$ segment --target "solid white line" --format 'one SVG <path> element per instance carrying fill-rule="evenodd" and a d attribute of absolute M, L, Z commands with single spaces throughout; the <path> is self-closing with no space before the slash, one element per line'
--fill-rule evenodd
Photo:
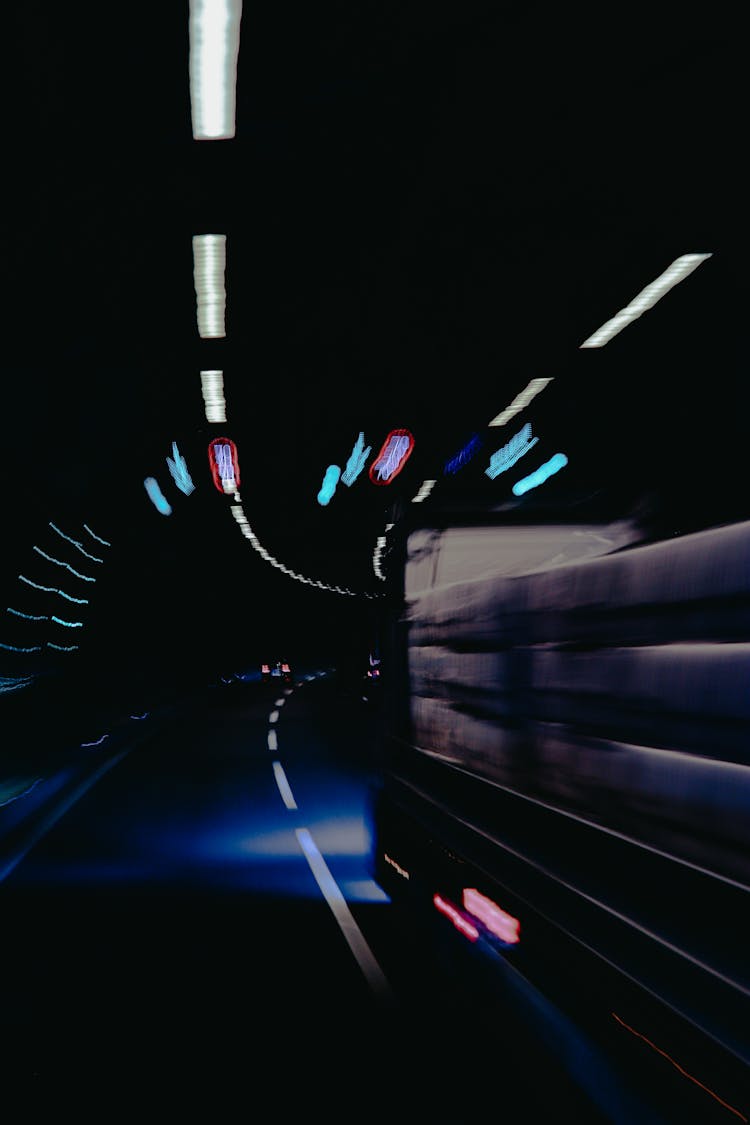
<path fill-rule="evenodd" d="M 298 809 L 287 778 L 284 769 L 279 761 L 273 761 L 273 767 L 274 773 L 279 790 L 285 805 L 287 809 Z"/>
<path fill-rule="evenodd" d="M 322 855 L 314 842 L 308 828 L 295 829 L 296 835 L 318 885 L 372 990 L 381 1001 L 393 1002 L 394 998 L 389 983 L 355 921 L 343 895 L 335 881 Z"/>

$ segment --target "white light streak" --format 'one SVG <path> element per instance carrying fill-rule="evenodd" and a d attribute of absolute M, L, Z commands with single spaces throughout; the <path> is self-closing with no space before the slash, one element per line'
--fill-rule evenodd
<path fill-rule="evenodd" d="M 88 582 L 92 582 L 97 581 L 92 577 L 78 573 L 73 567 L 66 563 L 56 559 L 48 555 L 35 545 L 33 549 L 49 561 L 55 564 L 65 568 L 77 577 Z"/>
<path fill-rule="evenodd" d="M 519 412 L 542 390 L 553 381 L 552 378 L 535 378 L 530 381 L 524 389 L 516 397 L 509 406 L 488 423 L 489 426 L 497 426 L 504 425 Z"/>
<path fill-rule="evenodd" d="M 242 5 L 241 0 L 190 0 L 189 31 L 189 72 L 193 139 L 198 140 L 215 140 L 230 139 L 235 136 L 236 91 L 237 71 Z"/>
<path fill-rule="evenodd" d="M 297 809 L 297 805 L 283 767 L 279 761 L 273 761 L 273 768 L 275 779 L 286 808 L 292 810 Z"/>
<path fill-rule="evenodd" d="M 193 236 L 194 282 L 197 305 L 197 321 L 200 338 L 220 338 L 226 335 L 225 325 L 226 293 L 225 289 L 226 235 L 205 234 Z"/>
<path fill-rule="evenodd" d="M 205 414 L 207 422 L 216 423 L 223 423 L 227 421 L 226 412 L 226 405 L 223 390 L 223 372 L 219 370 L 206 370 L 200 372 L 202 394 L 205 406 Z"/>
<path fill-rule="evenodd" d="M 436 483 L 436 479 L 425 479 L 422 483 L 417 493 L 411 500 L 412 503 L 421 503 L 429 494 Z"/>
<path fill-rule="evenodd" d="M 609 320 L 581 344 L 579 348 L 589 348 L 602 347 L 625 327 L 649 309 L 672 288 L 691 273 L 705 260 L 711 257 L 711 253 L 684 254 L 678 258 L 658 277 L 640 292 L 628 305 Z"/>

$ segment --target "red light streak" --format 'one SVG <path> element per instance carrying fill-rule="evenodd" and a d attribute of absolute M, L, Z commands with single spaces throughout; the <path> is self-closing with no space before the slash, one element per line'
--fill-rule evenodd
<path fill-rule="evenodd" d="M 635 1036 L 640 1039 L 668 1061 L 683 1075 L 707 1093 L 728 1110 L 733 1113 L 743 1121 L 747 1122 L 749 1118 L 721 1098 L 712 1090 L 690 1074 L 665 1052 L 643 1035 L 631 1027 L 615 1013 L 610 1014 L 625 1028 Z"/>
<path fill-rule="evenodd" d="M 408 429 L 393 429 L 388 435 L 379 453 L 371 465 L 368 474 L 372 483 L 379 485 L 387 485 L 400 473 L 412 451 L 414 444 L 414 438 Z"/>
<path fill-rule="evenodd" d="M 449 918 L 457 930 L 462 933 L 472 942 L 477 941 L 480 935 L 479 932 L 460 912 L 454 905 L 442 898 L 438 893 L 433 896 L 433 902 L 439 911 Z"/>
<path fill-rule="evenodd" d="M 503 941 L 510 944 L 518 943 L 520 939 L 520 921 L 500 908 L 496 903 L 473 888 L 464 888 L 463 893 L 463 905 L 466 910 L 481 921 L 489 930 Z"/>

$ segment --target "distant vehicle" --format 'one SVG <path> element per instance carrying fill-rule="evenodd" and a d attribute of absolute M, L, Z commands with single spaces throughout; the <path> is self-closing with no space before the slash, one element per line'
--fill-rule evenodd
<path fill-rule="evenodd" d="M 280 679 L 282 682 L 291 683 L 293 678 L 290 664 L 284 661 L 279 660 L 273 663 L 263 663 L 261 666 L 261 678 L 263 682 L 271 682 L 276 679 Z"/>

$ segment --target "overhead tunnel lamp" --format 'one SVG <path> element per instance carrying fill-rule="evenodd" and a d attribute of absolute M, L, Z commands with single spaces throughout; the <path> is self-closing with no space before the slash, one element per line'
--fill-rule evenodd
<path fill-rule="evenodd" d="M 236 94 L 237 71 L 242 5 L 241 0 L 189 0 L 189 74 L 193 139 L 198 140 L 214 140 L 231 139 L 235 134 Z"/>

